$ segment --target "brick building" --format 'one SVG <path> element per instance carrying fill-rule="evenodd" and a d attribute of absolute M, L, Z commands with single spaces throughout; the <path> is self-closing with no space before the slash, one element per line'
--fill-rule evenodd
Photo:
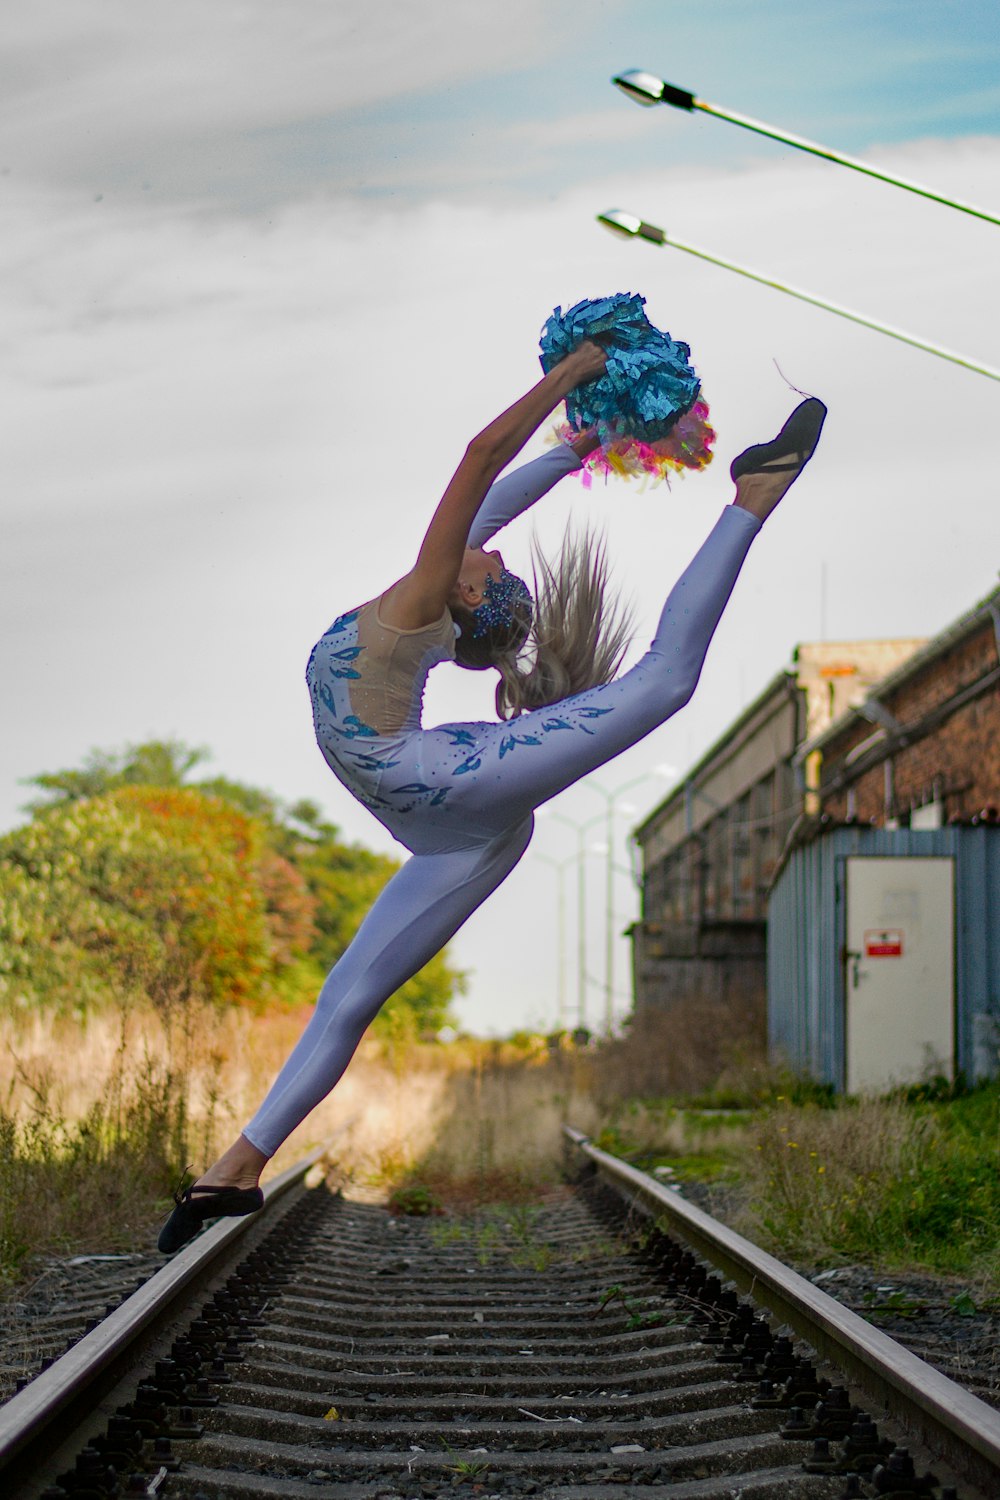
<path fill-rule="evenodd" d="M 754 1013 L 763 1037 L 765 1008 L 765 944 L 768 889 L 793 830 L 799 827 L 809 805 L 807 779 L 797 758 L 800 747 L 867 696 L 873 685 L 924 645 L 923 640 L 803 643 L 795 648 L 791 668 L 780 671 L 633 834 L 642 859 L 642 915 L 631 929 L 636 1008 L 671 1005 L 688 998 L 715 1000 Z"/>
<path fill-rule="evenodd" d="M 1000 807 L 1000 588 L 996 589 L 955 623 L 908 658 L 873 688 L 866 697 L 810 739 L 798 754 L 799 763 L 809 766 L 821 813 L 829 822 L 930 829 L 953 823 L 997 820 Z"/>
<path fill-rule="evenodd" d="M 791 841 L 772 884 L 768 905 L 768 1030 L 771 1047 L 805 1072 L 850 1092 L 876 1091 L 938 1075 L 977 1081 L 996 1076 L 1000 1066 L 1000 594 L 998 588 L 877 683 L 856 705 L 802 745 L 795 760 L 815 790 L 813 804 Z"/>

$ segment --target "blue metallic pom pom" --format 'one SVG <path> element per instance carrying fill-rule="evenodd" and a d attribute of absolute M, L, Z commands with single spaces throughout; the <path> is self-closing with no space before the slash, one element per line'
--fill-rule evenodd
<path fill-rule="evenodd" d="M 566 402 L 568 421 L 578 431 L 597 428 L 603 445 L 616 436 L 628 435 L 652 443 L 666 436 L 680 415 L 690 409 L 700 393 L 700 382 L 689 362 L 690 346 L 654 328 L 644 313 L 645 298 L 636 294 L 619 293 L 607 298 L 583 300 L 565 312 L 557 306 L 543 328 L 540 345 L 542 367 L 546 373 L 584 339 L 592 339 L 608 351 L 606 370 L 601 377 L 570 392 Z"/>

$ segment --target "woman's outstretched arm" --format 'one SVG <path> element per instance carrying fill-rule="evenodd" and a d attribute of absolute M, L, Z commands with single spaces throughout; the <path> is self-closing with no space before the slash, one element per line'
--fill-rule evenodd
<path fill-rule="evenodd" d="M 599 376 L 605 368 L 605 352 L 590 341 L 582 343 L 536 385 L 472 439 L 430 522 L 414 568 L 392 588 L 391 623 L 400 628 L 416 629 L 439 620 L 459 577 L 471 527 L 489 487 L 538 427 L 572 389 Z"/>
<path fill-rule="evenodd" d="M 505 474 L 492 485 L 478 510 L 467 539 L 468 548 L 484 548 L 494 535 L 527 510 L 554 487 L 567 473 L 578 471 L 584 459 L 601 445 L 597 432 L 589 431 L 559 444 L 539 457 Z"/>

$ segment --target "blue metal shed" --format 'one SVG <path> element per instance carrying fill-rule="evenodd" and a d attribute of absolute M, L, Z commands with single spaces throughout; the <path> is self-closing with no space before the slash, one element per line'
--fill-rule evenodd
<path fill-rule="evenodd" d="M 843 1090 L 849 1082 L 847 1023 L 852 962 L 861 956 L 850 950 L 847 939 L 847 903 L 848 861 L 861 857 L 949 859 L 954 872 L 953 975 L 954 1015 L 952 1066 L 972 1082 L 997 1075 L 1000 1040 L 1000 826 L 952 826 L 931 830 L 858 827 L 838 827 L 793 850 L 772 889 L 768 909 L 768 1029 L 770 1050 L 817 1080 Z M 891 942 L 870 951 L 893 953 Z M 905 1013 L 897 1023 L 906 1028 Z"/>

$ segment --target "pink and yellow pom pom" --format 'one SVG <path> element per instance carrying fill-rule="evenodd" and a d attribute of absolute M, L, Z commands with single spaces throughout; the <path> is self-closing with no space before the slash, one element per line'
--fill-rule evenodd
<path fill-rule="evenodd" d="M 713 458 L 712 446 L 717 435 L 709 420 L 708 404 L 699 398 L 691 408 L 677 419 L 667 436 L 652 443 L 624 435 L 597 449 L 583 462 L 582 483 L 589 488 L 592 484 L 594 475 L 615 476 L 625 479 L 636 477 L 656 483 L 666 481 L 669 487 L 669 474 L 703 470 Z M 556 441 L 570 441 L 579 434 L 567 421 L 555 428 Z"/>

